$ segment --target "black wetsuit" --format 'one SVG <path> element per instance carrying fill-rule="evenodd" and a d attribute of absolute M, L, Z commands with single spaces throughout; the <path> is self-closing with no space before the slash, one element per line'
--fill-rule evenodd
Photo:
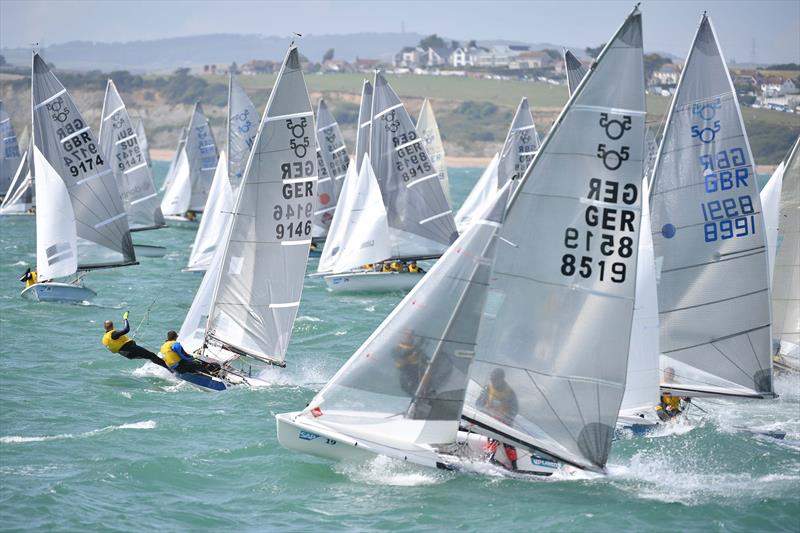
<path fill-rule="evenodd" d="M 118 353 L 129 359 L 145 359 L 149 360 L 155 364 L 169 370 L 165 362 L 156 354 L 140 346 L 136 345 L 135 341 L 131 340 L 120 348 Z M 112 339 L 116 340 L 121 336 L 127 334 L 130 330 L 130 326 L 128 320 L 124 320 L 125 327 L 121 330 L 114 330 L 111 335 Z"/>

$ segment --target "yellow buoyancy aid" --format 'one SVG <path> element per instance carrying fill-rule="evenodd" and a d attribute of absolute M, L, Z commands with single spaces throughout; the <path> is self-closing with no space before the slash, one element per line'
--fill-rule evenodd
<path fill-rule="evenodd" d="M 419 266 L 415 264 L 409 264 L 408 267 L 408 271 L 412 273 L 416 273 L 419 272 Z"/>
<path fill-rule="evenodd" d="M 38 282 L 38 275 L 36 271 L 32 271 L 26 281 L 26 288 L 30 287 Z"/>
<path fill-rule="evenodd" d="M 662 395 L 661 400 L 661 404 L 665 410 L 667 406 L 671 407 L 673 412 L 680 412 L 681 398 L 680 396 L 668 395 Z"/>
<path fill-rule="evenodd" d="M 402 266 L 400 262 L 392 262 L 391 265 L 391 270 L 397 272 L 401 271 L 402 270 Z"/>
<path fill-rule="evenodd" d="M 160 349 L 160 351 L 167 366 L 171 368 L 178 364 L 181 359 L 180 355 L 176 352 L 172 350 L 172 346 L 176 341 L 172 340 L 168 340 L 163 343 Z"/>
<path fill-rule="evenodd" d="M 496 387 L 490 382 L 487 387 L 486 411 L 502 421 L 512 416 L 512 396 L 513 392 L 510 387 L 506 386 L 500 388 Z"/>
<path fill-rule="evenodd" d="M 118 353 L 123 346 L 131 340 L 126 335 L 122 335 L 116 339 L 113 339 L 112 336 L 113 330 L 107 332 L 103 335 L 102 342 L 112 353 Z"/>

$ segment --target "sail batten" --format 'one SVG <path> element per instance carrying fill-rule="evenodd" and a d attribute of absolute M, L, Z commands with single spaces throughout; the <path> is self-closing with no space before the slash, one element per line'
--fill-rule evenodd
<path fill-rule="evenodd" d="M 417 122 L 417 130 L 430 158 L 432 163 L 438 174 L 440 182 L 446 198 L 449 205 L 452 205 L 450 194 L 448 171 L 446 165 L 444 148 L 438 124 L 430 101 L 426 98 L 423 103 Z"/>

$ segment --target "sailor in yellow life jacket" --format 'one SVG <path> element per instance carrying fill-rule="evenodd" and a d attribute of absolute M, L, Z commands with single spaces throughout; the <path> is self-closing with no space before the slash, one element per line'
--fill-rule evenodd
<path fill-rule="evenodd" d="M 383 262 L 382 267 L 382 272 L 391 272 L 391 269 L 390 262 L 386 261 L 387 262 Z"/>
<path fill-rule="evenodd" d="M 410 261 L 408 265 L 408 272 L 413 273 L 419 273 L 422 271 L 421 270 L 417 264 L 416 261 Z"/>
<path fill-rule="evenodd" d="M 505 371 L 501 368 L 494 368 L 489 377 L 489 382 L 482 391 L 476 403 L 478 408 L 505 424 L 511 426 L 518 412 L 518 400 L 516 394 L 505 379 Z M 504 451 L 511 464 L 511 470 L 517 470 L 517 450 L 511 445 L 503 443 Z M 494 461 L 494 456 L 501 442 L 490 438 L 487 450 L 490 454 L 490 459 Z"/>
<path fill-rule="evenodd" d="M 127 335 L 131 329 L 128 320 L 129 312 L 127 311 L 123 314 L 124 328 L 120 330 L 115 330 L 113 322 L 107 319 L 104 323 L 105 332 L 102 338 L 102 343 L 113 353 L 117 353 L 129 359 L 146 359 L 157 365 L 167 368 L 167 366 L 164 362 L 157 354 L 153 353 L 146 349 L 137 345 L 134 340 L 130 339 Z"/>
<path fill-rule="evenodd" d="M 667 421 L 672 419 L 683 412 L 681 404 L 682 400 L 688 403 L 691 402 L 691 398 L 683 398 L 673 395 L 669 392 L 664 392 L 660 398 L 660 403 L 655 407 L 657 415 L 661 421 Z M 675 370 L 671 367 L 667 367 L 662 370 L 661 382 L 662 386 L 672 384 L 676 382 L 675 377 Z"/>
<path fill-rule="evenodd" d="M 38 275 L 36 271 L 32 271 L 29 267 L 19 280 L 19 281 L 25 283 L 25 287 L 26 289 L 38 282 Z"/>
<path fill-rule="evenodd" d="M 393 261 L 390 266 L 392 272 L 398 272 L 402 271 L 402 265 L 401 263 L 397 261 Z"/>
<path fill-rule="evenodd" d="M 197 359 L 186 353 L 182 346 L 178 340 L 178 333 L 172 330 L 167 332 L 167 339 L 162 345 L 160 351 L 168 368 L 173 371 L 180 374 L 185 373 L 213 373 L 219 370 L 219 365 L 212 363 L 207 363 Z"/>

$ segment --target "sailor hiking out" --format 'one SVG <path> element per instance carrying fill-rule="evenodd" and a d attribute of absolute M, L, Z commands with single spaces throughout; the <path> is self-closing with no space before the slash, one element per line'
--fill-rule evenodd
<path fill-rule="evenodd" d="M 157 365 L 168 368 L 162 359 L 156 354 L 136 344 L 134 340 L 130 339 L 127 335 L 131 329 L 128 320 L 129 313 L 127 310 L 123 315 L 124 328 L 120 330 L 115 330 L 113 322 L 107 319 L 104 323 L 105 333 L 102 338 L 102 343 L 113 353 L 117 353 L 129 359 L 146 359 Z"/>

